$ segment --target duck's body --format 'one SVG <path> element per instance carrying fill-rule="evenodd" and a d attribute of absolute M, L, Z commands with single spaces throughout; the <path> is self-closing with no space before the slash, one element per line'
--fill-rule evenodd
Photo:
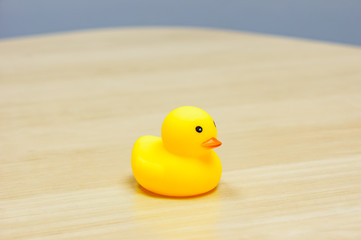
<path fill-rule="evenodd" d="M 167 151 L 164 146 L 162 138 L 153 136 L 143 136 L 137 140 L 133 147 L 132 156 L 132 165 L 133 173 L 138 183 L 143 187 L 151 191 L 162 195 L 173 196 L 192 196 L 207 192 L 216 187 L 221 177 L 222 168 L 220 160 L 216 153 L 211 149 L 208 154 L 198 157 L 188 157 L 176 155 Z"/>
<path fill-rule="evenodd" d="M 180 107 L 168 114 L 163 123 L 162 128 L 162 138 L 153 136 L 144 136 L 140 138 L 135 142 L 132 153 L 131 161 L 133 173 L 138 183 L 143 187 L 148 190 L 161 195 L 184 197 L 198 195 L 209 191 L 216 187 L 221 177 L 222 168 L 220 160 L 217 155 L 212 149 L 222 144 L 216 138 L 217 132 L 215 124 L 212 118 L 204 110 L 194 107 Z"/>

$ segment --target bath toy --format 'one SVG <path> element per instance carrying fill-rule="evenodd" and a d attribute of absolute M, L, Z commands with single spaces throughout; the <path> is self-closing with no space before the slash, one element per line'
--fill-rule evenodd
<path fill-rule="evenodd" d="M 178 197 L 182 197 L 198 195 L 209 191 L 216 187 L 221 177 L 222 168 L 221 163 L 219 158 L 213 149 L 220 146 L 221 142 L 216 139 L 217 135 L 217 131 L 215 123 L 209 114 L 200 108 L 189 106 L 184 106 L 171 111 L 166 117 L 162 125 L 161 132 L 161 137 L 151 136 L 144 136 L 139 138 L 135 143 L 132 151 L 131 162 L 133 173 L 136 180 L 142 187 L 152 192 L 162 195 Z"/>

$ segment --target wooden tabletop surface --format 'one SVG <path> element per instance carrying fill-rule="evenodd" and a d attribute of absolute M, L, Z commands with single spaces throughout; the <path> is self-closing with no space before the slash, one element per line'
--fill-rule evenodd
<path fill-rule="evenodd" d="M 159 28 L 147 29 L 140 28 L 93 31 L 5 40 L 0 41 L 0 239 L 42 239 L 46 240 L 73 239 L 316 239 L 361 239 L 361 48 L 277 37 L 211 30 Z M 147 193 L 140 189 L 133 178 L 130 166 L 130 156 L 133 143 L 142 135 L 160 135 L 161 124 L 168 112 L 182 105 L 191 105 L 203 108 L 215 119 L 222 146 L 216 150 L 223 164 L 223 173 L 219 188 L 201 197 L 182 199 L 165 198 Z"/>

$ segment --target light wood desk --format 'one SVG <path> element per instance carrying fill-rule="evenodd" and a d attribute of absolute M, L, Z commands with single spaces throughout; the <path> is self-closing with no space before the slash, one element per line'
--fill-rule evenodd
<path fill-rule="evenodd" d="M 232 32 L 189 29 L 124 29 L 83 32 L 0 41 L 0 239 L 57 239 L 253 239 L 361 239 L 361 48 L 298 40 Z M 193 105 L 206 109 L 216 121 L 222 146 L 217 150 L 224 168 L 221 183 L 215 191 L 201 197 L 186 199 L 170 199 L 149 195 L 138 188 L 132 176 L 130 165 L 130 155 L 133 143 L 142 135 L 160 135 L 161 123 L 168 112 L 181 105 Z"/>

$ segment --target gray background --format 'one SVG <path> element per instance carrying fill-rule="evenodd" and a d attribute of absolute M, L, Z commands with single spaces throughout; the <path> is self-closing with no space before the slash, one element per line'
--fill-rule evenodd
<path fill-rule="evenodd" d="M 237 30 L 295 37 L 357 45 L 361 45 L 361 0 L 301 0 L 297 1 L 273 0 L 265 1 L 247 0 L 243 1 L 229 0 L 129 0 L 34 0 L 0 0 L 0 38 L 14 37 L 97 28 L 114 27 L 145 26 L 189 26 Z"/>

